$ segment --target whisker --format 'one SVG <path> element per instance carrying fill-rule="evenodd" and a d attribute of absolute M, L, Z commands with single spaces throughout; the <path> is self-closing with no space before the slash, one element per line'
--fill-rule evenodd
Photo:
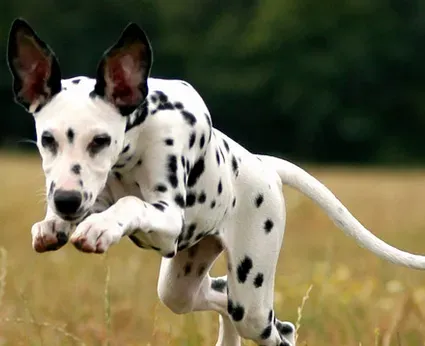
<path fill-rule="evenodd" d="M 23 138 L 25 139 L 18 140 L 17 143 L 30 143 L 36 145 L 37 145 L 37 142 L 31 139 L 29 139 Z"/>

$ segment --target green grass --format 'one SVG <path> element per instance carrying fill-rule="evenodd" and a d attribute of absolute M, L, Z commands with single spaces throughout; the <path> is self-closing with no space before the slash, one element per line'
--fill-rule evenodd
<path fill-rule="evenodd" d="M 139 250 L 126 238 L 104 255 L 89 255 L 78 252 L 70 244 L 55 253 L 37 254 L 31 248 L 30 226 L 44 217 L 43 188 L 44 184 L 39 159 L 35 157 L 1 154 L 0 159 L 0 228 L 0 345 L 182 345 L 215 345 L 219 317 L 214 313 L 195 313 L 182 316 L 175 315 L 162 306 L 155 294 L 160 258 L 155 252 Z M 400 267 L 384 262 L 358 246 L 334 226 L 323 212 L 308 199 L 289 188 L 285 188 L 288 210 L 287 230 L 278 268 L 275 289 L 275 310 L 280 319 L 299 323 L 299 345 L 319 346 L 340 345 L 392 345 L 415 346 L 425 344 L 425 273 Z M 401 171 L 356 169 L 352 168 L 315 168 L 309 169 L 338 196 L 359 220 L 375 233 L 393 245 L 417 253 L 425 253 L 425 171 Z M 224 275 L 225 261 L 221 257 L 213 271 L 213 275 Z M 302 299 L 312 284 L 308 299 Z M 303 304 L 301 319 L 298 309 Z"/>

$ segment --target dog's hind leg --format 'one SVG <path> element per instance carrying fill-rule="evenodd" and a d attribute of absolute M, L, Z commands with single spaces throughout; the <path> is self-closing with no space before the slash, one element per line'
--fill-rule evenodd
<path fill-rule="evenodd" d="M 241 204 L 232 220 L 232 224 L 226 225 L 223 235 L 223 244 L 227 250 L 228 268 L 228 312 L 241 336 L 263 346 L 295 346 L 295 329 L 292 323 L 286 322 L 281 322 L 275 318 L 273 308 L 275 273 L 284 233 L 285 222 L 284 201 L 278 184 L 270 187 L 266 185 L 262 189 L 261 184 L 257 184 L 258 194 L 246 199 L 249 203 Z"/>
<path fill-rule="evenodd" d="M 222 246 L 218 239 L 210 236 L 205 238 L 191 248 L 181 251 L 174 257 L 170 259 L 166 258 L 162 259 L 158 285 L 158 294 L 161 301 L 175 313 L 180 314 L 198 311 L 217 311 L 220 315 L 220 320 L 219 335 L 216 346 L 240 346 L 240 338 L 233 324 L 229 318 L 227 311 L 227 306 L 226 277 L 212 278 L 208 274 L 214 262 L 222 251 Z"/>

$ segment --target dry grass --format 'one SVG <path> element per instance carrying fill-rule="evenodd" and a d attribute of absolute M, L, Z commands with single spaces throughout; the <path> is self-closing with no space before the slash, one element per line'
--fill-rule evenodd
<path fill-rule="evenodd" d="M 214 345 L 217 331 L 217 316 L 213 313 L 199 313 L 182 316 L 175 316 L 159 303 L 156 294 L 156 284 L 160 257 L 153 252 L 142 251 L 125 239 L 105 256 L 83 254 L 68 246 L 58 252 L 40 255 L 31 250 L 30 229 L 32 223 L 41 219 L 45 210 L 42 199 L 43 179 L 37 157 L 3 155 L 0 158 L 0 226 L 0 291 L 0 345 L 188 345 Z M 275 309 L 279 318 L 300 323 L 299 345 L 345 345 L 349 346 L 388 345 L 416 346 L 425 344 L 425 273 L 395 266 L 378 259 L 343 235 L 312 202 L 294 191 L 287 189 L 287 202 L 290 210 L 284 248 L 279 263 L 275 289 Z M 310 170 L 332 189 L 355 215 L 376 234 L 398 247 L 418 253 L 425 253 L 425 215 L 422 208 L 425 198 L 425 171 L 397 171 L 325 168 Z M 225 263 L 220 259 L 214 269 L 214 274 L 224 274 Z M 303 298 L 311 284 L 315 287 L 309 293 L 309 299 Z"/>

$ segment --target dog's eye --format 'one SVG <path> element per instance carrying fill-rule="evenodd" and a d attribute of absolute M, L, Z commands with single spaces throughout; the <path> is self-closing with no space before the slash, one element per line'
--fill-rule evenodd
<path fill-rule="evenodd" d="M 88 147 L 88 149 L 91 154 L 95 154 L 97 153 L 104 148 L 109 146 L 111 142 L 111 138 L 109 135 L 103 134 L 102 135 L 98 135 L 93 138 Z"/>
<path fill-rule="evenodd" d="M 51 133 L 47 131 L 44 131 L 41 138 L 41 143 L 42 147 L 51 150 L 52 152 L 56 152 L 58 144 L 57 143 L 55 139 Z"/>

